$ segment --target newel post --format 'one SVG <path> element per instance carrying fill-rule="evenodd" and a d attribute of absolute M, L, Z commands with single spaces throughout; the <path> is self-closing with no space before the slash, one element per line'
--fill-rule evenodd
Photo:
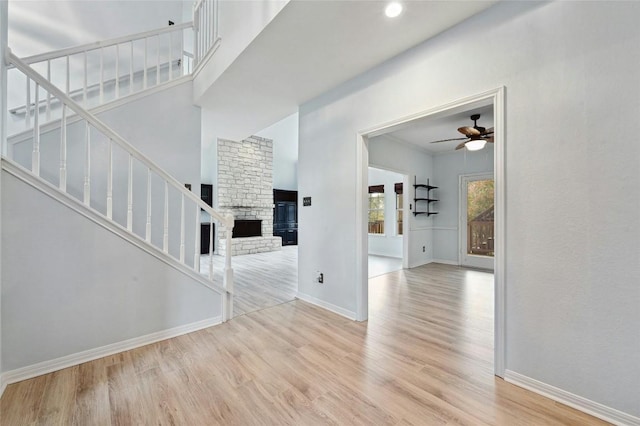
<path fill-rule="evenodd" d="M 234 288 L 233 275 L 233 271 L 231 262 L 232 252 L 232 235 L 234 224 L 234 218 L 232 214 L 227 214 L 225 222 L 226 233 L 225 248 L 225 262 L 223 286 L 226 292 L 223 296 L 223 321 L 227 321 L 231 319 L 233 315 L 233 292 Z"/>

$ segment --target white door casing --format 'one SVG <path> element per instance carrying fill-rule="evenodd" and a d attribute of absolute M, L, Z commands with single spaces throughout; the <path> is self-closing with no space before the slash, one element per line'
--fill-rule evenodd
<path fill-rule="evenodd" d="M 494 373 L 500 377 L 504 377 L 505 371 L 506 323 L 505 290 L 506 286 L 505 209 L 505 175 L 506 167 L 505 148 L 505 87 L 501 86 L 495 89 L 397 119 L 357 132 L 356 139 L 356 210 L 355 214 L 356 238 L 356 305 L 356 321 L 366 321 L 368 316 L 367 236 L 368 238 L 366 205 L 368 192 L 367 184 L 369 159 L 368 146 L 368 138 L 389 132 L 394 126 L 401 126 L 413 120 L 464 107 L 477 102 L 485 102 L 493 104 L 495 137 L 494 150 L 495 210 L 495 223 L 494 316 Z"/>

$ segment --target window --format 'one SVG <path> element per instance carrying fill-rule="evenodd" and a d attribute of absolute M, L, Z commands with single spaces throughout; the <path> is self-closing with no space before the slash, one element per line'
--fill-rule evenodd
<path fill-rule="evenodd" d="M 467 184 L 467 255 L 494 256 L 494 179 L 485 179 L 483 180 L 470 180 Z"/>
<path fill-rule="evenodd" d="M 396 197 L 396 222 L 397 234 L 398 236 L 403 235 L 403 183 L 396 183 L 394 186 Z"/>
<path fill-rule="evenodd" d="M 384 185 L 377 185 L 373 186 L 369 186 L 369 213 L 368 230 L 369 234 L 384 234 L 384 210 L 385 206 L 384 189 Z"/>

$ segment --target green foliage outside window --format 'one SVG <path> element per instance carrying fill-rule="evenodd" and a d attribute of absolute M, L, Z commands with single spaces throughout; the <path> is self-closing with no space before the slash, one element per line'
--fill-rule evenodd
<path fill-rule="evenodd" d="M 494 183 L 493 178 L 489 180 L 484 180 L 472 181 L 468 183 L 467 202 L 467 219 L 469 222 L 473 220 L 482 213 L 486 211 L 494 205 Z"/>
<path fill-rule="evenodd" d="M 384 193 L 369 193 L 369 215 L 368 232 L 371 234 L 384 234 Z"/>

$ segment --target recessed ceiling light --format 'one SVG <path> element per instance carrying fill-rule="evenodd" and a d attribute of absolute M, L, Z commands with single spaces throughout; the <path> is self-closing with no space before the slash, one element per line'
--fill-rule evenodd
<path fill-rule="evenodd" d="M 392 18 L 394 18 L 400 15 L 403 9 L 403 7 L 401 3 L 397 2 L 391 2 L 393 3 L 389 3 L 385 9 L 385 13 L 387 17 Z"/>

